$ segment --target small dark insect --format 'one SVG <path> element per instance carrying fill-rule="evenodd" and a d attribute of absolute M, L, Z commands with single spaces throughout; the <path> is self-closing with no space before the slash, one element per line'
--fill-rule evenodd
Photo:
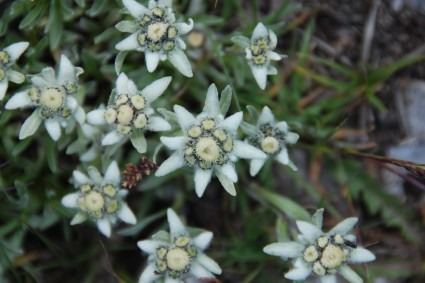
<path fill-rule="evenodd" d="M 352 248 L 357 248 L 357 247 L 356 243 L 352 242 L 348 240 L 346 240 L 345 239 L 344 244 Z"/>
<path fill-rule="evenodd" d="M 148 176 L 151 174 L 152 170 L 156 170 L 158 168 L 157 165 L 150 160 L 146 156 L 142 156 L 140 159 L 139 163 L 136 165 L 131 163 L 127 164 L 126 165 L 126 170 L 123 171 L 124 177 L 124 179 L 121 185 L 125 188 L 130 189 L 136 187 L 141 180 L 143 175 Z"/>

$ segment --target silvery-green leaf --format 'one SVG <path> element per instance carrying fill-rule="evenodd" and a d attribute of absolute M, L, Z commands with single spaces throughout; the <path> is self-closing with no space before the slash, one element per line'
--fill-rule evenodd
<path fill-rule="evenodd" d="M 175 113 L 164 108 L 158 108 L 157 111 L 169 122 L 174 125 L 178 125 L 178 121 Z"/>
<path fill-rule="evenodd" d="M 230 195 L 235 196 L 236 196 L 236 192 L 234 184 L 229 178 L 219 173 L 216 173 L 216 175 L 223 187 Z"/>
<path fill-rule="evenodd" d="M 321 208 L 317 210 L 312 217 L 312 222 L 317 228 L 321 229 L 323 224 L 323 216 L 324 210 L 325 209 Z"/>
<path fill-rule="evenodd" d="M 135 130 L 132 134 L 131 133 L 130 139 L 135 149 L 140 153 L 144 153 L 146 152 L 147 146 L 146 140 L 143 133 L 140 131 Z"/>
<path fill-rule="evenodd" d="M 19 138 L 21 140 L 33 135 L 43 121 L 43 120 L 40 115 L 41 108 L 37 108 L 31 115 L 32 116 L 28 117 L 20 129 Z"/>
<path fill-rule="evenodd" d="M 138 30 L 139 26 L 133 21 L 121 21 L 115 25 L 116 29 L 122 32 L 132 33 Z"/>
<path fill-rule="evenodd" d="M 242 130 L 246 135 L 251 136 L 256 135 L 257 133 L 257 128 L 255 126 L 248 123 L 244 121 L 243 120 L 240 126 Z"/>
<path fill-rule="evenodd" d="M 229 109 L 231 103 L 232 95 L 232 90 L 229 84 L 221 93 L 219 104 L 220 104 L 220 109 L 221 113 L 225 116 Z"/>
<path fill-rule="evenodd" d="M 254 121 L 257 121 L 258 120 L 259 114 L 255 107 L 251 106 L 252 105 L 247 105 L 246 107 L 250 115 Z"/>
<path fill-rule="evenodd" d="M 250 46 L 250 42 L 249 38 L 245 37 L 246 36 L 236 35 L 238 36 L 233 36 L 231 39 L 232 42 L 237 45 L 245 49 L 246 48 Z"/>
<path fill-rule="evenodd" d="M 128 51 L 120 51 L 117 55 L 115 61 L 115 71 L 118 76 L 120 74 L 123 63 L 128 53 Z"/>
<path fill-rule="evenodd" d="M 25 80 L 25 75 L 19 72 L 12 70 L 8 70 L 7 72 L 7 76 L 9 80 L 10 81 L 15 82 L 13 83 L 19 84 L 23 83 Z"/>

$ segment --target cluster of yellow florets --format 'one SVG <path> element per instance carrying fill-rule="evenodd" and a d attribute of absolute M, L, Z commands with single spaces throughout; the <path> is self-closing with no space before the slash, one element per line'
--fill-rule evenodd
<path fill-rule="evenodd" d="M 190 138 L 184 150 L 184 158 L 189 166 L 198 166 L 203 169 L 209 169 L 216 164 L 221 165 L 225 164 L 228 160 L 228 153 L 233 150 L 233 139 L 225 130 L 219 127 L 216 127 L 216 122 L 212 119 L 205 119 L 198 125 L 193 125 L 187 132 L 187 136 Z"/>
<path fill-rule="evenodd" d="M 187 273 L 190 269 L 190 265 L 192 260 L 197 256 L 197 251 L 195 247 L 190 243 L 190 238 L 187 236 L 179 236 L 174 239 L 173 245 L 168 247 L 164 246 L 158 247 L 156 251 L 156 272 L 161 273 L 167 272 L 173 279 L 179 278 L 183 274 Z"/>
<path fill-rule="evenodd" d="M 77 201 L 79 209 L 95 219 L 102 219 L 105 214 L 112 214 L 116 213 L 119 208 L 120 203 L 117 198 L 117 194 L 118 190 L 115 186 L 109 184 L 102 187 L 95 186 L 93 185 L 85 184 L 80 187 L 80 192 L 81 194 Z"/>

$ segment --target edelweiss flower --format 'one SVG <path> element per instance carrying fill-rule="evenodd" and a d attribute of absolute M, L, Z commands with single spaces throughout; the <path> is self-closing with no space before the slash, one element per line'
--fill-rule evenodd
<path fill-rule="evenodd" d="M 170 233 L 161 231 L 154 235 L 151 240 L 138 241 L 138 247 L 149 255 L 148 264 L 139 279 L 139 283 L 163 282 L 170 283 L 183 283 L 186 278 L 214 278 L 214 274 L 221 274 L 222 270 L 215 261 L 203 253 L 210 243 L 213 237 L 212 232 L 203 232 L 192 238 L 183 224 L 176 214 L 172 209 L 168 209 L 167 213 L 170 229 Z"/>
<path fill-rule="evenodd" d="M 108 167 L 103 178 L 98 170 L 92 166 L 88 167 L 88 176 L 77 170 L 73 171 L 73 180 L 78 192 L 69 194 L 62 198 L 62 204 L 67 207 L 80 209 L 71 221 L 71 225 L 79 224 L 85 221 L 89 218 L 96 222 L 98 228 L 105 236 L 110 237 L 111 233 L 111 225 L 115 224 L 118 218 L 127 223 L 132 224 L 136 224 L 136 219 L 133 213 L 123 199 L 127 195 L 128 191 L 120 189 L 120 172 L 117 164 L 114 160 Z"/>
<path fill-rule="evenodd" d="M 20 84 L 25 81 L 25 77 L 22 73 L 9 69 L 18 59 L 27 48 L 30 44 L 27 42 L 20 42 L 9 45 L 0 51 L 0 101 L 2 101 L 4 97 L 8 87 L 8 81 L 11 81 L 15 83 Z"/>
<path fill-rule="evenodd" d="M 145 52 L 145 59 L 148 71 L 152 72 L 156 69 L 159 62 L 167 59 L 184 75 L 188 77 L 193 77 L 192 69 L 187 57 L 183 51 L 187 46 L 180 37 L 193 29 L 193 20 L 189 18 L 189 24 L 179 22 L 175 23 L 175 17 L 172 8 L 171 0 L 150 0 L 147 8 L 141 4 L 134 0 L 123 0 L 123 3 L 126 7 L 128 11 L 134 19 L 134 21 L 123 21 L 117 24 L 117 28 L 123 32 L 128 32 L 133 33 L 115 46 L 119 51 L 133 50 Z"/>
<path fill-rule="evenodd" d="M 256 159 L 267 158 L 263 152 L 248 144 L 236 139 L 237 130 L 242 120 L 242 112 L 236 113 L 225 119 L 224 116 L 227 113 L 221 113 L 217 88 L 213 83 L 208 90 L 205 105 L 202 113 L 195 117 L 183 107 L 175 105 L 174 110 L 179 124 L 183 132 L 183 136 L 173 137 L 161 137 L 161 142 L 169 148 L 176 151 L 173 155 L 161 164 L 156 172 L 155 176 L 162 176 L 186 165 L 195 169 L 195 173 L 194 180 L 196 193 L 201 198 L 214 172 L 217 177 L 228 193 L 232 195 L 237 195 L 233 184 L 239 180 L 233 164 L 238 158 Z"/>
<path fill-rule="evenodd" d="M 61 57 L 58 76 L 56 78 L 54 69 L 50 67 L 44 68 L 40 74 L 31 76 L 32 87 L 24 91 L 16 93 L 8 102 L 5 107 L 7 109 L 14 109 L 28 107 L 35 107 L 36 109 L 29 118 L 25 121 L 20 130 L 19 139 L 23 139 L 29 136 L 33 135 L 43 121 L 46 129 L 53 140 L 58 140 L 61 135 L 61 127 L 68 127 L 70 123 L 75 121 L 70 117 L 72 116 L 78 123 L 83 124 L 85 119 L 85 112 L 79 104 L 74 96 L 78 91 L 79 87 L 77 81 L 78 76 L 84 72 L 80 67 L 74 67 L 67 57 L 63 55 Z"/>
<path fill-rule="evenodd" d="M 101 108 L 90 112 L 87 116 L 88 122 L 95 125 L 100 125 L 109 124 L 113 130 L 102 139 L 102 145 L 109 145 L 114 144 L 129 136 L 135 148 L 141 153 L 146 152 L 146 142 L 142 130 L 146 129 L 152 131 L 166 131 L 171 129 L 171 125 L 164 119 L 154 114 L 154 110 L 150 107 L 151 103 L 157 99 L 165 90 L 171 81 L 171 77 L 165 77 L 155 81 L 144 88 L 140 92 L 133 81 L 129 79 L 124 73 L 121 73 L 116 82 L 115 97 L 114 102 L 105 109 Z"/>
<path fill-rule="evenodd" d="M 268 30 L 262 23 L 258 23 L 253 32 L 251 39 L 241 36 L 232 37 L 233 42 L 245 48 L 247 60 L 256 81 L 261 89 L 265 89 L 267 79 L 267 75 L 277 75 L 277 69 L 269 64 L 271 59 L 277 61 L 285 57 L 273 51 L 276 47 L 277 43 L 277 39 L 276 35 L 272 30 Z"/>
<path fill-rule="evenodd" d="M 255 176 L 260 170 L 268 158 L 272 157 L 282 164 L 290 166 L 293 170 L 297 171 L 297 167 L 289 160 L 288 153 L 286 146 L 288 144 L 295 144 L 299 137 L 299 135 L 288 130 L 287 122 L 282 121 L 276 123 L 274 116 L 270 109 L 265 105 L 258 119 L 255 132 L 249 133 L 248 142 L 261 150 L 268 155 L 266 159 L 253 159 L 250 163 L 250 172 L 251 176 Z"/>
<path fill-rule="evenodd" d="M 319 209 L 313 217 L 315 224 L 303 221 L 297 221 L 296 223 L 301 234 L 297 242 L 275 243 L 269 245 L 264 248 L 264 252 L 276 256 L 294 259 L 294 269 L 285 274 L 285 277 L 292 280 L 304 280 L 312 273 L 320 278 L 323 283 L 337 282 L 335 274 L 338 272 L 350 282 L 356 283 L 364 281 L 346 263 L 362 263 L 372 261 L 376 258 L 370 251 L 356 245 L 356 237 L 348 233 L 352 230 L 358 219 L 354 217 L 343 220 L 327 233 L 324 233 L 321 229 L 323 218 L 323 209 Z"/>

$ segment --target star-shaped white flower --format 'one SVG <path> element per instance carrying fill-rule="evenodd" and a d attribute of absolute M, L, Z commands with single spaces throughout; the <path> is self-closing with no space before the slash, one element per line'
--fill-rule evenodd
<path fill-rule="evenodd" d="M 222 113 L 220 109 L 220 103 L 216 86 L 213 83 L 208 90 L 205 105 L 201 114 L 194 116 L 186 109 L 178 105 L 173 106 L 179 124 L 183 132 L 183 136 L 171 137 L 161 137 L 161 142 L 172 150 L 175 150 L 174 154 L 162 163 L 154 175 L 159 176 L 163 176 L 181 167 L 186 166 L 192 167 L 195 171 L 194 179 L 195 183 L 195 188 L 198 198 L 202 196 L 207 186 L 211 179 L 213 173 L 217 176 L 220 182 L 229 194 L 236 195 L 234 184 L 239 179 L 235 170 L 234 163 L 238 158 L 253 159 L 267 158 L 262 151 L 247 143 L 237 140 L 237 130 L 242 120 L 242 112 L 236 113 L 226 118 L 224 116 L 227 109 Z M 231 93 L 229 85 L 222 93 L 222 98 L 225 91 Z"/>
<path fill-rule="evenodd" d="M 123 21 L 117 24 L 116 28 L 123 32 L 130 32 L 131 35 L 116 45 L 116 48 L 121 51 L 135 50 L 145 53 L 145 60 L 148 71 L 152 72 L 157 68 L 159 61 L 168 59 L 175 68 L 184 75 L 188 77 L 193 77 L 192 69 L 189 61 L 183 50 L 186 49 L 186 44 L 180 37 L 186 34 L 193 29 L 193 20 L 189 18 L 189 24 L 182 22 L 176 22 L 172 7 L 172 0 L 150 0 L 147 8 L 141 4 L 134 0 L 123 0 L 123 4 L 134 19 L 133 21 Z"/>
<path fill-rule="evenodd" d="M 140 91 L 137 88 L 134 82 L 127 77 L 124 73 L 121 73 L 116 82 L 116 88 L 113 92 L 114 97 L 113 102 L 106 109 L 102 107 L 87 114 L 87 118 L 88 122 L 94 125 L 110 125 L 111 130 L 102 140 L 102 145 L 111 145 L 116 143 L 129 136 L 132 143 L 139 153 L 146 153 L 146 141 L 142 130 L 159 131 L 167 131 L 171 129 L 171 125 L 164 119 L 156 115 L 151 105 L 166 89 L 171 81 L 171 77 L 164 77 L 153 82 Z"/>
<path fill-rule="evenodd" d="M 11 81 L 15 83 L 20 84 L 25 81 L 25 77 L 22 73 L 9 69 L 19 58 L 29 45 L 29 42 L 19 42 L 10 45 L 0 50 L 0 101 L 2 101 L 4 97 L 8 87 L 8 82 Z"/>
<path fill-rule="evenodd" d="M 277 123 L 273 114 L 269 107 L 265 106 L 260 114 L 254 131 L 250 132 L 245 131 L 248 135 L 248 142 L 261 150 L 267 155 L 267 159 L 254 159 L 250 161 L 250 172 L 251 176 L 255 176 L 261 169 L 268 158 L 273 158 L 282 164 L 287 165 L 295 171 L 298 169 L 289 158 L 286 144 L 295 144 L 299 138 L 298 134 L 289 131 L 287 123 L 283 121 Z"/>
<path fill-rule="evenodd" d="M 321 230 L 323 219 L 323 209 L 319 209 L 313 217 L 313 224 L 309 222 L 301 221 L 296 222 L 298 228 L 301 233 L 298 238 L 298 241 L 270 244 L 264 248 L 264 252 L 270 255 L 293 259 L 294 263 L 294 268 L 285 274 L 285 278 L 293 280 L 304 280 L 312 274 L 320 277 L 321 283 L 336 283 L 336 278 L 335 274 L 339 273 L 351 283 L 358 283 L 363 282 L 359 275 L 348 266 L 347 263 L 362 263 L 375 260 L 375 255 L 366 249 L 356 245 L 356 237 L 349 233 L 357 222 L 357 218 L 353 217 L 345 219 L 328 232 L 326 233 Z"/>
<path fill-rule="evenodd" d="M 88 167 L 88 176 L 77 170 L 73 171 L 73 181 L 75 186 L 79 192 L 69 194 L 63 197 L 61 202 L 65 206 L 71 208 L 75 208 L 79 210 L 72 220 L 71 225 L 79 224 L 89 219 L 95 221 L 100 232 L 109 238 L 111 234 L 111 226 L 116 223 L 118 218 L 127 223 L 132 224 L 136 224 L 136 218 L 131 210 L 123 199 L 129 191 L 121 189 L 120 184 L 120 172 L 117 164 L 114 160 L 108 167 L 103 178 L 97 169 L 92 166 Z"/>
<path fill-rule="evenodd" d="M 74 96 L 78 91 L 78 76 L 84 72 L 80 67 L 74 67 L 66 56 L 62 54 L 61 58 L 58 75 L 57 77 L 53 68 L 49 67 L 43 69 L 41 74 L 30 76 L 32 88 L 14 94 L 4 107 L 7 109 L 12 109 L 32 107 L 36 109 L 29 118 L 25 121 L 20 130 L 19 139 L 23 139 L 34 134 L 43 121 L 46 129 L 53 140 L 57 141 L 61 135 L 61 128 L 72 127 L 76 120 L 79 124 L 83 124 L 85 120 L 85 113 L 82 107 L 78 103 Z"/>
<path fill-rule="evenodd" d="M 139 283 L 163 282 L 170 283 L 181 283 L 186 282 L 185 279 L 192 278 L 215 278 L 214 274 L 220 275 L 222 271 L 218 264 L 212 259 L 203 253 L 207 249 L 213 237 L 212 232 L 203 232 L 193 237 L 188 232 L 186 228 L 176 214 L 172 209 L 168 209 L 167 213 L 170 229 L 170 233 L 161 231 L 154 235 L 151 240 L 138 241 L 138 245 L 140 249 L 148 254 L 148 264 L 139 279 Z"/>
<path fill-rule="evenodd" d="M 258 86 L 262 89 L 266 88 L 267 75 L 277 75 L 277 69 L 269 64 L 271 60 L 277 61 L 282 59 L 286 55 L 280 55 L 272 50 L 276 49 L 277 41 L 277 36 L 270 28 L 269 30 L 261 23 L 257 23 L 250 40 L 243 36 L 236 36 L 232 38 L 233 42 L 242 47 L 245 48 L 247 60 Z"/>

